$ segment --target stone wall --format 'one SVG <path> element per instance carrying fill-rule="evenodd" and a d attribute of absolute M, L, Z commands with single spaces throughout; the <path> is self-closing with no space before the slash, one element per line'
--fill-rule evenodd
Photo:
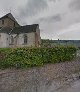
<path fill-rule="evenodd" d="M 0 27 L 4 27 L 8 26 L 8 18 L 5 18 L 4 21 L 4 26 L 2 23 L 2 18 L 0 21 Z"/>
<path fill-rule="evenodd" d="M 35 38 L 37 48 L 38 47 L 40 47 L 41 43 L 40 31 L 39 27 L 37 27 L 35 36 L 37 36 Z"/>
<path fill-rule="evenodd" d="M 5 33 L 0 33 L 0 48 L 9 47 L 9 35 Z"/>
<path fill-rule="evenodd" d="M 0 22 L 0 27 L 8 27 L 15 28 L 13 27 L 19 27 L 19 24 L 18 23 L 14 21 L 9 18 L 3 18 L 5 19 L 1 19 Z M 4 20 L 4 24 L 2 24 L 2 20 Z M 14 25 L 15 22 L 15 26 Z"/>
<path fill-rule="evenodd" d="M 18 34 L 12 34 L 10 35 L 5 33 L 0 33 L 0 48 L 9 47 L 25 47 L 23 46 L 31 47 L 35 47 L 35 43 L 36 45 L 35 40 L 36 42 L 35 37 L 35 32 L 30 32 L 32 33 L 27 33 L 16 35 Z M 27 42 L 28 43 L 24 44 L 24 34 L 28 35 L 27 36 Z M 10 36 L 12 35 L 14 39 L 14 40 L 13 44 L 9 44 L 11 43 L 11 37 Z M 38 39 L 40 43 L 40 38 L 38 38 Z M 37 45 L 38 47 L 40 46 L 38 45 Z M 38 36 L 40 37 L 39 34 Z M 38 43 L 37 42 L 37 44 L 38 44 Z"/>
<path fill-rule="evenodd" d="M 35 33 L 33 32 L 31 33 L 26 33 L 27 37 L 27 42 L 28 43 L 24 44 L 24 34 L 18 34 L 20 35 L 14 34 L 12 34 L 12 35 L 14 39 L 14 43 L 12 44 L 10 44 L 11 40 L 9 35 L 5 33 L 0 33 L 0 48 L 9 47 L 25 47 L 23 46 L 31 47 L 35 47 Z"/>
<path fill-rule="evenodd" d="M 15 34 L 12 34 L 13 37 L 16 37 L 16 43 L 14 42 L 13 46 L 11 47 L 25 47 L 23 46 L 31 47 L 31 46 L 35 47 L 35 33 L 33 31 L 32 33 L 28 33 L 18 34 L 20 35 Z M 28 43 L 24 44 L 24 34 L 28 35 L 27 36 L 27 42 Z M 18 37 L 15 36 L 18 35 L 16 36 Z"/>
<path fill-rule="evenodd" d="M 8 19 L 8 27 L 13 27 L 11 28 L 18 27 L 19 27 L 19 24 L 9 18 Z M 15 24 L 14 25 L 14 23 L 15 23 Z"/>
<path fill-rule="evenodd" d="M 65 90 L 65 84 L 68 87 L 70 87 L 70 83 L 71 83 L 76 80 L 79 80 L 80 76 L 80 58 L 78 59 L 77 59 L 72 62 L 68 62 L 57 64 L 51 64 L 45 65 L 42 67 L 37 67 L 30 69 L 22 69 L 24 70 L 20 69 L 21 70 L 12 69 L 0 70 L 0 91 L 3 92 L 62 92 L 62 91 L 57 91 L 61 88 L 64 87 Z M 63 92 L 67 92 L 68 91 L 64 91 Z"/>

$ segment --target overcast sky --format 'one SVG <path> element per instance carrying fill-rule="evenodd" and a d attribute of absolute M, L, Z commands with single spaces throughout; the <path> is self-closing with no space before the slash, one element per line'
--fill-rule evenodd
<path fill-rule="evenodd" d="M 11 10 L 11 12 L 16 19 L 19 23 L 19 24 L 24 25 L 31 24 L 35 23 L 36 24 L 38 23 L 40 26 L 41 34 L 41 38 L 52 39 L 64 39 L 71 40 L 75 39 L 76 40 L 80 40 L 80 0 L 0 0 L 0 17 L 10 12 Z"/>

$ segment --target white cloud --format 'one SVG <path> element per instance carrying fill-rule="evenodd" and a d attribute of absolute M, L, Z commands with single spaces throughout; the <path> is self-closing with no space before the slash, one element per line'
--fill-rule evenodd
<path fill-rule="evenodd" d="M 66 29 L 62 30 L 61 29 L 61 33 L 58 33 L 58 37 L 59 39 L 72 40 L 80 40 L 80 23 L 76 23 L 78 24 L 75 24 Z"/>

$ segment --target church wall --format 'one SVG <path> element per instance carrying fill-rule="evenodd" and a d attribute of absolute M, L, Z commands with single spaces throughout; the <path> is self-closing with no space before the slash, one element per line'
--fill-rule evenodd
<path fill-rule="evenodd" d="M 25 33 L 17 35 L 18 34 L 12 34 L 12 35 L 14 39 L 14 42 L 11 46 L 11 43 L 9 47 L 25 47 L 23 46 L 32 47 L 30 46 L 35 47 L 35 33 L 33 32 L 31 33 Z M 24 34 L 26 34 L 27 38 L 27 43 L 25 45 L 24 40 Z"/>
<path fill-rule="evenodd" d="M 31 47 L 35 47 L 36 44 L 35 43 L 36 39 L 35 41 L 35 32 L 31 32 L 33 33 L 25 33 L 17 35 L 18 34 L 12 34 L 12 35 L 14 39 L 14 40 L 13 44 L 10 44 L 11 39 L 10 36 L 12 36 L 5 33 L 0 33 L 0 48 L 11 47 L 25 47 L 23 46 Z M 27 38 L 27 43 L 25 45 L 24 40 L 24 34 L 26 34 Z M 37 45 L 37 47 L 38 47 L 38 46 Z"/>
<path fill-rule="evenodd" d="M 35 44 L 35 33 L 31 32 L 33 33 L 29 33 L 27 34 L 28 36 L 28 46 L 33 46 L 34 48 Z"/>
<path fill-rule="evenodd" d="M 11 28 L 15 27 L 19 27 L 19 25 L 15 22 L 9 18 L 3 18 L 5 19 L 1 19 L 0 22 L 0 27 L 13 27 Z M 4 20 L 4 24 L 2 24 L 2 20 Z M 15 23 L 15 24 L 14 25 L 14 23 Z"/>
<path fill-rule="evenodd" d="M 18 40 L 18 46 L 23 47 L 23 46 L 32 47 L 30 46 L 34 47 L 35 45 L 35 33 L 31 32 L 33 33 L 28 33 L 20 34 Z M 24 34 L 28 35 L 27 36 L 27 42 L 28 43 L 24 44 Z"/>
<path fill-rule="evenodd" d="M 19 27 L 19 25 L 15 22 L 12 20 L 8 18 L 8 26 L 11 27 Z"/>
<path fill-rule="evenodd" d="M 36 41 L 38 42 L 36 42 L 37 44 L 36 43 L 37 47 L 40 47 L 41 42 L 40 31 L 39 27 L 37 27 L 36 31 L 37 37 Z"/>
<path fill-rule="evenodd" d="M 0 33 L 0 48 L 10 47 L 9 46 L 9 35 L 5 33 Z"/>
<path fill-rule="evenodd" d="M 0 22 L 0 27 L 7 27 L 8 25 L 8 18 L 4 18 L 6 19 L 1 19 Z M 4 24 L 2 24 L 2 20 L 4 20 Z"/>

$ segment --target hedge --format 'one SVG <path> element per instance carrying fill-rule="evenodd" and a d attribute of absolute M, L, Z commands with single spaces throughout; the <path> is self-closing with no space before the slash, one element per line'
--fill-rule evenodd
<path fill-rule="evenodd" d="M 25 48 L 27 47 L 21 48 L 1 48 L 0 51 L 0 68 L 24 68 L 36 66 L 40 66 L 48 63 L 58 63 L 72 60 L 76 54 L 76 48 L 71 46 L 65 46 L 67 47 L 63 46 L 58 46 L 60 47 L 46 48 Z"/>

